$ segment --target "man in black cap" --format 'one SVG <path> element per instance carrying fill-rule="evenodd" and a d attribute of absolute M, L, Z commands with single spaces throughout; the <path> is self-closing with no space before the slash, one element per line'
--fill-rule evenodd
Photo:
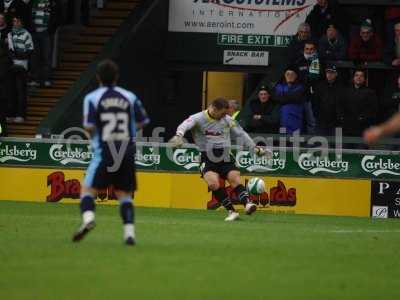
<path fill-rule="evenodd" d="M 317 124 L 317 134 L 324 136 L 333 136 L 335 129 L 338 125 L 337 114 L 338 116 L 338 107 L 340 98 L 343 97 L 344 90 L 343 86 L 338 79 L 338 74 L 336 66 L 333 64 L 328 64 L 325 70 L 325 79 L 317 84 L 315 90 L 314 104 L 314 108 L 316 116 Z"/>
<path fill-rule="evenodd" d="M 279 132 L 280 119 L 279 112 L 279 106 L 271 97 L 271 93 L 270 89 L 266 86 L 261 86 L 258 91 L 257 98 L 251 99 L 249 106 L 249 114 L 245 117 L 246 121 L 246 130 L 250 132 L 257 133 L 270 133 L 275 134 Z"/>

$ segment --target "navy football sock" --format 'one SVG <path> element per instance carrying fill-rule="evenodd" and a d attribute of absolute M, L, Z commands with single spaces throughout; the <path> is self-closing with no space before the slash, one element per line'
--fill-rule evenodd
<path fill-rule="evenodd" d="M 135 212 L 134 207 L 132 203 L 132 201 L 130 197 L 127 197 L 120 200 L 120 214 L 124 224 L 134 224 L 135 218 Z"/>
<path fill-rule="evenodd" d="M 225 208 L 227 210 L 235 211 L 235 210 L 229 197 L 224 188 L 219 188 L 218 190 L 214 191 L 213 192 L 216 198 Z"/>
<path fill-rule="evenodd" d="M 92 195 L 86 194 L 82 196 L 80 204 L 80 209 L 82 214 L 87 211 L 95 211 L 95 203 L 94 198 Z"/>

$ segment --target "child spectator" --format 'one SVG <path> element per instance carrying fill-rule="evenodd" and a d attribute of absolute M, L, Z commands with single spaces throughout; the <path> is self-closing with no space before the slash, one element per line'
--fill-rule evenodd
<path fill-rule="evenodd" d="M 228 100 L 228 106 L 229 104 L 228 111 L 228 115 L 230 115 L 234 120 L 238 120 L 238 117 L 240 113 L 240 104 L 237 100 L 233 99 L 229 99 L 231 100 Z"/>
<path fill-rule="evenodd" d="M 21 17 L 17 16 L 13 18 L 13 26 L 12 30 L 8 35 L 8 45 L 13 62 L 11 76 L 13 76 L 13 80 L 14 86 L 10 88 L 14 91 L 11 105 L 12 107 L 11 116 L 15 117 L 12 121 L 19 123 L 24 122 L 26 112 L 27 92 L 27 84 L 28 62 L 30 56 L 34 49 L 32 38 L 30 34 L 23 26 Z"/>
<path fill-rule="evenodd" d="M 349 59 L 353 60 L 357 62 L 365 62 L 378 61 L 382 60 L 383 46 L 381 40 L 377 34 L 374 34 L 371 20 L 367 19 L 362 24 L 360 30 L 360 36 L 355 38 L 351 39 L 348 53 Z"/>
<path fill-rule="evenodd" d="M 347 55 L 347 46 L 346 42 L 334 25 L 329 25 L 326 31 L 326 35 L 322 36 L 319 42 L 318 51 L 319 56 L 322 62 L 333 61 L 345 60 Z"/>

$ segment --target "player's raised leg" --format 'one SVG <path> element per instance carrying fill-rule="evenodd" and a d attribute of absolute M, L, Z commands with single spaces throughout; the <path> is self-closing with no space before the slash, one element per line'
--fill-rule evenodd
<path fill-rule="evenodd" d="M 124 240 L 127 245 L 136 245 L 135 230 L 134 224 L 135 220 L 135 212 L 131 194 L 130 192 L 120 191 L 115 191 L 116 194 L 119 200 L 120 204 L 120 213 L 123 223 L 123 236 Z"/>
<path fill-rule="evenodd" d="M 250 215 L 255 212 L 257 208 L 256 204 L 250 201 L 249 195 L 246 189 L 242 183 L 241 184 L 240 172 L 236 170 L 231 170 L 227 175 L 227 179 L 231 186 L 234 190 L 240 202 L 245 206 L 245 210 L 246 214 Z"/>
<path fill-rule="evenodd" d="M 239 218 L 239 213 L 235 211 L 235 209 L 229 197 L 224 188 L 220 186 L 219 181 L 219 175 L 216 173 L 211 171 L 207 171 L 203 176 L 204 179 L 207 183 L 209 188 L 212 192 L 216 198 L 228 212 L 228 216 L 225 219 L 225 221 L 233 221 Z"/>
<path fill-rule="evenodd" d="M 97 194 L 96 190 L 91 188 L 83 187 L 81 193 L 80 208 L 82 219 L 81 225 L 78 230 L 74 233 L 73 238 L 73 242 L 77 242 L 83 239 L 88 232 L 92 230 L 95 226 L 95 198 Z"/>

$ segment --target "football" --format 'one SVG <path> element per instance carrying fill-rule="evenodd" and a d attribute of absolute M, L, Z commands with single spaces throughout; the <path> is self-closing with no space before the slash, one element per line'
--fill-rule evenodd
<path fill-rule="evenodd" d="M 262 194 L 265 190 L 265 183 L 262 179 L 257 177 L 254 177 L 250 179 L 247 184 L 247 189 L 249 193 L 249 194 L 256 195 Z"/>

